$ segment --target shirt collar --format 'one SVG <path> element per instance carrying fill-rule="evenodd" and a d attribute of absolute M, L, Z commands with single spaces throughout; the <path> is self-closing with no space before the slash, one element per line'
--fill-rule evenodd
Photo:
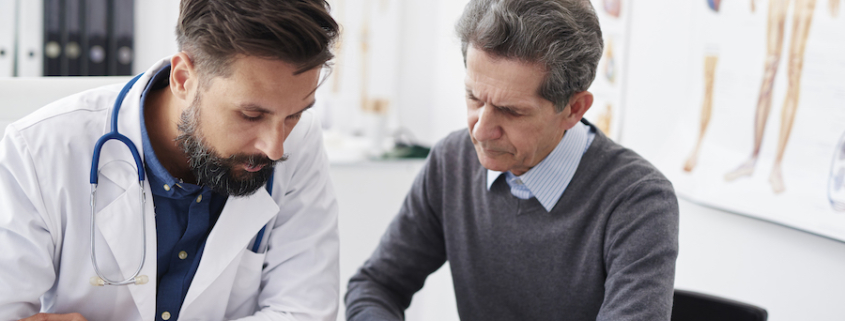
<path fill-rule="evenodd" d="M 180 198 L 192 195 L 202 190 L 201 186 L 183 183 L 172 176 L 163 166 L 158 159 L 152 146 L 149 138 L 145 122 L 144 111 L 145 103 L 148 93 L 153 90 L 161 89 L 169 84 L 169 80 L 171 65 L 167 64 L 157 71 L 145 88 L 141 95 L 140 106 L 140 116 L 142 140 L 145 167 L 150 183 L 151 192 L 155 195 L 176 198 Z"/>
<path fill-rule="evenodd" d="M 549 213 L 556 204 L 573 177 L 588 144 L 588 135 L 589 127 L 580 122 L 568 130 L 553 151 L 538 164 L 519 177 L 524 184 L 532 193 Z M 503 172 L 488 170 L 487 177 L 487 189 L 490 190 L 491 186 Z"/>

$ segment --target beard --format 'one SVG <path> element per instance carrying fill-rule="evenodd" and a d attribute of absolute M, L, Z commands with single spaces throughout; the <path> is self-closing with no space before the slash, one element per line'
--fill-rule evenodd
<path fill-rule="evenodd" d="M 200 130 L 199 114 L 200 96 L 199 92 L 189 108 L 182 113 L 178 127 L 180 133 L 175 140 L 188 157 L 190 168 L 196 179 L 198 185 L 207 187 L 220 194 L 235 196 L 250 196 L 267 183 L 273 173 L 275 164 L 287 159 L 287 156 L 278 161 L 274 161 L 264 155 L 258 154 L 234 154 L 224 158 L 203 140 Z M 259 171 L 251 172 L 244 170 L 245 165 L 250 167 L 263 166 Z"/>

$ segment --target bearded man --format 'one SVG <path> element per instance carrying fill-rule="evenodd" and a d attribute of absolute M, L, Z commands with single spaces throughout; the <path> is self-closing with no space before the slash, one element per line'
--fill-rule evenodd
<path fill-rule="evenodd" d="M 317 119 L 309 112 L 323 67 L 332 57 L 330 50 L 339 30 L 324 0 L 182 0 L 177 31 L 180 52 L 154 65 L 119 92 L 122 85 L 94 89 L 59 100 L 8 126 L 0 148 L 0 319 L 36 320 L 335 320 L 338 302 L 338 256 L 337 207 Z M 127 145 L 108 140 L 94 157 L 98 139 L 107 132 L 119 132 Z"/>

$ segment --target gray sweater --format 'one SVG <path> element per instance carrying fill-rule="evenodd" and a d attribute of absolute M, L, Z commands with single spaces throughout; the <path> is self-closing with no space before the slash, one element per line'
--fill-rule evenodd
<path fill-rule="evenodd" d="M 427 276 L 449 260 L 459 314 L 462 320 L 648 320 L 670 320 L 675 266 L 678 248 L 678 202 L 670 182 L 651 165 L 637 154 L 615 143 L 599 132 L 583 157 L 571 182 L 549 214 L 536 199 L 521 200 L 512 196 L 503 175 L 487 190 L 486 169 L 481 166 L 467 131 L 461 130 L 451 134 L 434 147 L 425 166 L 417 177 L 399 213 L 386 232 L 373 255 L 350 281 L 346 300 L 348 320 L 401 320 L 413 294 L 421 289 Z"/>

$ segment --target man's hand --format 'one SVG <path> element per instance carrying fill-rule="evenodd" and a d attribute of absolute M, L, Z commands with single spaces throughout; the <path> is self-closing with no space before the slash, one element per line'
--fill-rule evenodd
<path fill-rule="evenodd" d="M 18 321 L 88 321 L 82 315 L 78 313 L 62 314 L 54 314 L 40 313 L 24 319 Z"/>

